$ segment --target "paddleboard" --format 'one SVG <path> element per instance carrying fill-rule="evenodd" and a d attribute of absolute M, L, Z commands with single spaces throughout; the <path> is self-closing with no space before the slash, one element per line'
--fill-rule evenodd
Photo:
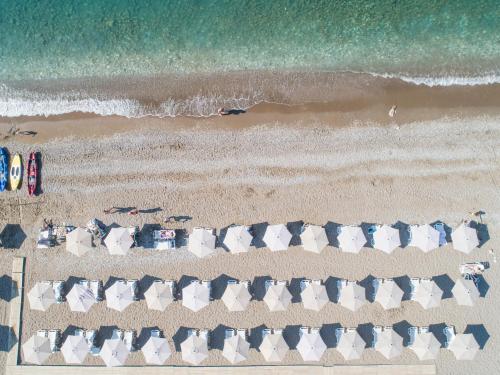
<path fill-rule="evenodd" d="M 6 149 L 4 148 L 0 148 L 0 192 L 3 192 L 6 188 L 8 180 L 9 165 L 8 160 L 8 154 Z"/>
<path fill-rule="evenodd" d="M 9 176 L 10 189 L 12 190 L 16 190 L 20 187 L 20 183 L 22 180 L 22 162 L 21 157 L 19 154 L 15 154 L 10 163 Z"/>

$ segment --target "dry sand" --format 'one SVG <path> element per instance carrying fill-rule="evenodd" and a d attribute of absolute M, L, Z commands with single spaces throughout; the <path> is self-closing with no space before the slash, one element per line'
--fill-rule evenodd
<path fill-rule="evenodd" d="M 66 303 L 52 307 L 46 312 L 30 311 L 26 303 L 23 315 L 22 343 L 39 328 L 98 327 L 108 334 L 113 326 L 137 329 L 159 326 L 172 343 L 182 337 L 182 326 L 215 329 L 213 349 L 203 365 L 228 365 L 220 351 L 223 326 L 254 329 L 262 326 L 287 328 L 287 341 L 295 346 L 297 325 L 324 326 L 323 334 L 330 347 L 335 326 L 360 326 L 365 339 L 372 324 L 395 325 L 401 333 L 410 325 L 430 325 L 441 340 L 442 323 L 455 325 L 458 333 L 471 328 L 485 346 L 473 362 L 456 361 L 451 352 L 443 349 L 435 363 L 440 374 L 498 373 L 500 369 L 498 332 L 500 328 L 498 266 L 494 262 L 484 275 L 490 288 L 475 308 L 459 307 L 450 295 L 451 282 L 459 276 L 458 264 L 467 261 L 491 261 L 488 249 L 499 249 L 500 165 L 497 155 L 500 144 L 500 117 L 493 115 L 435 119 L 421 122 L 400 120 L 391 124 L 357 124 L 336 128 L 334 118 L 301 115 L 271 122 L 267 113 L 264 121 L 258 120 L 242 129 L 209 126 L 214 120 L 191 120 L 191 126 L 174 128 L 175 121 L 163 120 L 136 120 L 134 124 L 145 124 L 141 131 L 133 131 L 128 121 L 121 132 L 94 137 L 48 130 L 34 139 L 43 155 L 43 195 L 29 200 L 24 190 L 0 195 L 0 226 L 20 223 L 26 236 L 19 249 L 3 251 L 1 257 L 2 271 L 8 274 L 12 255 L 27 255 L 26 291 L 43 279 L 99 278 L 107 282 L 113 277 L 139 278 L 143 287 L 154 277 L 186 280 L 188 276 L 216 280 L 214 293 L 220 296 L 225 275 L 235 278 L 257 280 L 257 289 L 263 275 L 290 280 L 303 277 L 327 279 L 333 277 L 369 281 L 370 277 L 437 276 L 446 296 L 440 308 L 425 311 L 413 302 L 405 301 L 400 309 L 385 311 L 377 304 L 369 304 L 354 314 L 332 302 L 319 313 L 304 310 L 298 301 L 285 312 L 269 312 L 263 301 L 253 301 L 246 312 L 229 313 L 219 298 L 196 314 L 176 302 L 163 313 L 148 311 L 144 299 L 120 313 L 106 308 L 104 302 L 94 306 L 88 314 L 71 313 Z M 454 228 L 470 211 L 486 210 L 483 218 L 491 239 L 469 256 L 456 252 L 449 245 L 427 254 L 413 248 L 398 249 L 390 256 L 367 248 L 357 255 L 341 253 L 336 247 L 329 247 L 319 255 L 308 253 L 295 245 L 285 252 L 271 253 L 267 248 L 258 248 L 239 256 L 229 254 L 220 249 L 214 256 L 199 261 L 184 248 L 173 251 L 157 252 L 149 249 L 134 249 L 125 257 L 107 256 L 104 247 L 97 248 L 94 254 L 78 258 L 65 252 L 64 246 L 43 250 L 35 250 L 36 230 L 44 217 L 83 226 L 91 217 L 99 217 L 107 224 L 136 225 L 157 224 L 167 215 L 188 215 L 194 219 L 184 224 L 173 224 L 174 228 L 189 230 L 198 225 L 222 228 L 233 223 L 290 223 L 291 228 L 297 228 L 297 221 L 326 224 L 333 228 L 334 223 L 423 223 L 442 220 Z M 396 361 L 387 361 L 372 349 L 367 349 L 361 360 L 349 363 L 418 363 L 416 356 L 408 349 Z M 114 205 L 163 210 L 134 217 L 117 214 L 104 216 L 101 210 Z M 9 151 L 26 153 L 33 147 L 23 138 L 8 139 Z M 80 119 L 63 120 L 91 126 L 120 123 L 119 119 Z M 320 363 L 329 365 L 346 363 L 334 348 L 329 348 Z M 253 348 L 247 364 L 264 364 L 261 354 Z M 291 349 L 284 364 L 302 363 L 299 353 Z M 128 364 L 143 364 L 143 355 L 139 352 L 129 356 Z M 166 363 L 174 365 L 184 364 L 178 351 Z M 63 364 L 62 354 L 52 355 L 47 364 Z M 85 364 L 101 364 L 100 359 L 88 358 Z M 253 330 L 252 342 L 257 343 L 258 330 Z M 36 122 L 40 129 L 50 124 Z"/>

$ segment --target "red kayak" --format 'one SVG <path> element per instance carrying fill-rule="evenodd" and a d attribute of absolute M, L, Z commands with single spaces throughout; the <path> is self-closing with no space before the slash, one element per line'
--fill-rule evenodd
<path fill-rule="evenodd" d="M 36 192 L 37 188 L 38 178 L 38 166 L 35 152 L 31 152 L 29 156 L 27 169 L 28 181 L 28 192 L 29 196 L 34 196 Z"/>

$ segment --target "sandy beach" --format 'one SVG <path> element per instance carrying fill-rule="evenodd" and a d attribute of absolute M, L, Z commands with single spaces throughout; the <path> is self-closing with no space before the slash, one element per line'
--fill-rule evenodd
<path fill-rule="evenodd" d="M 109 286 L 114 278 L 138 278 L 145 289 L 154 277 L 187 281 L 191 277 L 214 280 L 214 302 L 196 314 L 176 301 L 163 313 L 148 311 L 143 299 L 120 313 L 107 308 L 104 301 L 93 307 L 88 314 L 72 313 L 66 304 L 53 306 L 46 312 L 31 311 L 25 303 L 21 343 L 41 328 L 57 328 L 69 333 L 76 327 L 100 329 L 104 337 L 114 327 L 138 330 L 140 345 L 147 337 L 147 328 L 159 327 L 176 350 L 166 364 L 182 365 L 179 344 L 187 327 L 214 329 L 211 355 L 202 365 L 229 365 L 221 354 L 224 327 L 250 328 L 252 345 L 257 345 L 261 327 L 285 328 L 286 338 L 292 349 L 297 342 L 297 329 L 299 325 L 323 326 L 322 334 L 329 348 L 319 364 L 347 364 L 333 347 L 333 329 L 338 326 L 359 326 L 361 335 L 368 340 L 371 324 L 393 325 L 403 334 L 409 325 L 429 325 L 441 340 L 443 324 L 455 325 L 457 332 L 474 331 L 484 347 L 473 362 L 458 361 L 444 348 L 435 362 L 439 374 L 494 373 L 500 371 L 498 331 L 499 270 L 487 250 L 498 249 L 500 163 L 497 156 L 500 143 L 499 112 L 495 106 L 497 85 L 478 90 L 489 100 L 480 102 L 480 95 L 471 95 L 468 107 L 462 94 L 436 88 L 436 107 L 417 89 L 406 96 L 411 106 L 402 99 L 395 120 L 387 117 L 387 104 L 401 94 L 389 89 L 380 104 L 373 99 L 341 107 L 335 102 L 288 107 L 263 103 L 242 115 L 219 118 L 133 119 L 79 115 L 44 118 L 5 119 L 0 122 L 0 130 L 6 137 L 3 143 L 12 152 L 26 154 L 34 147 L 43 154 L 42 185 L 44 194 L 29 200 L 25 191 L 3 193 L 0 198 L 0 229 L 7 224 L 20 224 L 22 232 L 1 255 L 2 274 L 9 275 L 12 255 L 27 256 L 26 291 L 40 280 L 68 280 L 70 287 L 78 278 L 101 279 Z M 170 227 L 188 232 L 197 225 L 221 229 L 235 222 L 265 228 L 265 223 L 287 223 L 293 231 L 303 221 L 323 225 L 374 223 L 403 224 L 426 223 L 441 220 L 453 228 L 471 213 L 484 209 L 483 223 L 491 238 L 469 255 L 458 253 L 450 245 L 426 254 L 415 248 L 397 249 L 391 256 L 367 248 L 357 255 L 343 253 L 332 245 L 318 255 L 306 252 L 296 245 L 284 252 L 272 253 L 264 247 L 254 248 L 247 254 L 233 256 L 219 247 L 215 255 L 199 260 L 184 248 L 161 252 L 137 247 L 124 257 L 109 256 L 104 246 L 98 246 L 93 254 L 78 258 L 66 252 L 64 246 L 41 250 L 34 249 L 37 231 L 44 217 L 82 227 L 92 216 L 102 219 L 105 224 L 140 225 L 146 238 L 152 224 L 160 224 L 165 216 L 182 215 L 193 217 L 188 223 L 173 223 Z M 298 278 L 320 278 L 331 284 L 335 277 L 368 282 L 373 277 L 434 276 L 446 293 L 440 308 L 425 310 L 412 301 L 404 301 L 400 309 L 385 311 L 377 304 L 368 304 L 355 314 L 332 302 L 318 313 L 305 310 L 298 299 Z M 226 277 L 252 280 L 257 291 L 265 276 L 292 281 L 293 305 L 285 312 L 270 312 L 259 296 L 245 312 L 229 313 L 220 299 Z M 449 290 L 459 275 L 458 264 L 468 261 L 489 261 L 492 265 L 484 274 L 489 288 L 474 308 L 458 307 Z M 367 349 L 360 360 L 349 364 L 418 363 L 418 358 L 407 348 L 399 359 L 389 362 L 372 349 Z M 133 217 L 122 214 L 103 215 L 102 210 L 110 206 L 133 207 L 152 211 Z M 11 125 L 38 132 L 37 136 L 6 136 Z M 282 364 L 302 364 L 298 350 L 290 350 Z M 253 347 L 247 365 L 264 365 L 262 355 Z M 141 352 L 130 354 L 127 365 L 144 364 Z M 62 354 L 55 354 L 46 364 L 64 364 Z M 85 364 L 101 364 L 101 359 L 88 357 Z M 1 300 L 2 322 L 6 316 L 6 301 Z"/>

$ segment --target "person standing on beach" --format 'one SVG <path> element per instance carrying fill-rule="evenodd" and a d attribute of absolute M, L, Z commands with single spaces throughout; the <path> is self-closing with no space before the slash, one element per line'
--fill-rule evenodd
<path fill-rule="evenodd" d="M 397 109 L 397 105 L 393 105 L 390 109 L 388 114 L 391 118 L 395 117 Z"/>

